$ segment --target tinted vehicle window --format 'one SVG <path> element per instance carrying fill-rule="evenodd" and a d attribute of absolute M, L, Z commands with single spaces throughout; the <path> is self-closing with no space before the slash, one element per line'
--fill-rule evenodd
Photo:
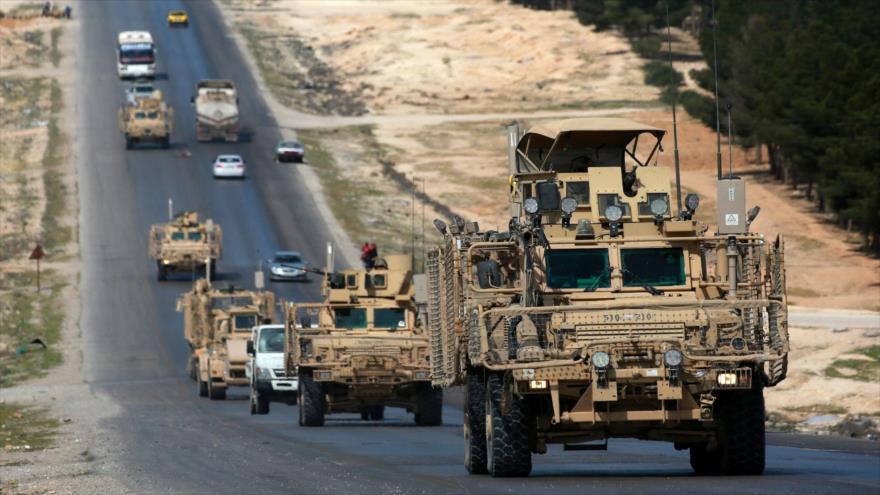
<path fill-rule="evenodd" d="M 258 346 L 258 352 L 284 352 L 284 330 L 280 328 L 266 328 L 261 331 Z"/>
<path fill-rule="evenodd" d="M 251 330 L 256 324 L 256 315 L 236 315 L 234 318 L 234 326 L 236 330 Z"/>
<path fill-rule="evenodd" d="M 641 248 L 639 249 L 622 249 L 621 254 L 623 281 L 624 286 L 636 287 L 645 285 L 658 286 L 673 286 L 685 284 L 685 276 L 683 252 L 682 248 Z"/>
<path fill-rule="evenodd" d="M 337 308 L 334 310 L 335 316 L 335 327 L 349 329 L 362 329 L 367 327 L 366 308 Z"/>
<path fill-rule="evenodd" d="M 589 204 L 589 182 L 568 182 L 566 185 L 566 195 L 575 198 L 580 206 Z"/>
<path fill-rule="evenodd" d="M 202 237 L 200 232 L 189 232 L 187 235 L 187 239 L 191 241 L 196 241 L 201 240 Z"/>
<path fill-rule="evenodd" d="M 301 258 L 297 256 L 291 255 L 275 255 L 275 261 L 281 263 L 301 263 Z"/>
<path fill-rule="evenodd" d="M 610 288 L 610 274 L 608 253 L 607 249 L 591 249 L 589 250 L 553 250 L 545 254 L 545 260 L 547 267 L 547 283 L 552 288 L 572 288 L 585 289 Z"/>
<path fill-rule="evenodd" d="M 400 328 L 406 328 L 406 317 L 405 310 L 401 308 L 385 308 L 381 309 L 374 309 L 374 328 L 389 328 L 393 329 Z"/>
<path fill-rule="evenodd" d="M 171 235 L 171 239 L 174 240 L 184 240 L 185 236 L 183 232 L 173 232 Z"/>

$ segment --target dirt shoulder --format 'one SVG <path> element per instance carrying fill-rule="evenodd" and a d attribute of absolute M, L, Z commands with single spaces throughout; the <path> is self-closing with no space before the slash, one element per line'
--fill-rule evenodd
<path fill-rule="evenodd" d="M 0 22 L 0 213 L 0 414 L 4 425 L 0 437 L 0 493 L 117 493 L 125 491 L 112 480 L 96 474 L 96 463 L 107 461 L 105 436 L 97 426 L 99 420 L 115 413 L 113 403 L 94 394 L 81 375 L 78 280 L 80 268 L 77 226 L 78 211 L 75 146 L 76 61 L 74 54 L 79 21 L 38 17 L 41 2 L 4 1 L 1 7 L 6 15 Z M 35 244 L 40 243 L 47 255 L 40 263 L 40 291 L 36 291 L 37 277 L 35 262 L 27 260 Z"/>

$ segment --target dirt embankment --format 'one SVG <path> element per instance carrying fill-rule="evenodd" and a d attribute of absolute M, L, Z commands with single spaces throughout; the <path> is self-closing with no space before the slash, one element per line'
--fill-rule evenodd
<path fill-rule="evenodd" d="M 507 223 L 506 119 L 452 119 L 440 124 L 424 124 L 425 115 L 521 112 L 524 127 L 540 122 L 527 112 L 551 109 L 606 110 L 672 131 L 671 111 L 648 110 L 659 105 L 657 89 L 643 84 L 642 63 L 621 37 L 581 26 L 570 13 L 536 11 L 491 1 L 430 3 L 362 1 L 321 2 L 286 0 L 259 3 L 225 0 L 227 14 L 244 35 L 266 83 L 284 104 L 310 113 L 392 115 L 398 118 L 392 122 L 376 118 L 370 126 L 315 129 L 299 133 L 307 145 L 307 155 L 329 191 L 332 209 L 355 240 L 375 239 L 387 250 L 408 252 L 411 226 L 421 231 L 421 203 L 411 204 L 412 184 L 432 198 L 426 209 L 428 246 L 434 241 L 430 220 L 442 214 L 430 204 L 441 203 L 462 217 L 478 220 L 484 228 L 503 228 Z M 752 163 L 743 149 L 733 148 L 735 173 L 748 178 L 748 201 L 763 208 L 753 227 L 771 237 L 785 235 L 790 303 L 814 308 L 880 309 L 880 261 L 862 255 L 847 233 L 834 227 L 791 190 L 768 179 L 761 164 Z M 870 432 L 878 413 L 875 347 L 879 341 L 875 328 L 836 330 L 820 325 L 792 329 L 792 364 L 789 380 L 766 394 L 776 427 L 829 431 L 848 414 L 864 417 L 843 424 L 843 430 L 861 424 Z M 701 219 L 712 222 L 716 155 L 714 132 L 678 111 L 684 189 L 698 192 L 702 198 Z M 658 164 L 672 167 L 672 135 L 667 136 Z M 680 32 L 674 49 L 696 51 L 696 43 Z M 692 58 L 675 64 L 683 72 L 702 66 Z M 729 150 L 722 138 L 725 171 Z M 296 119 L 280 122 L 295 129 Z"/>

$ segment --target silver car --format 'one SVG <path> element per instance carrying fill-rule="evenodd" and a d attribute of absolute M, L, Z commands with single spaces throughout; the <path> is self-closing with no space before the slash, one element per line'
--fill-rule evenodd
<path fill-rule="evenodd" d="M 279 251 L 274 254 L 273 258 L 266 260 L 266 267 L 269 273 L 270 280 L 275 280 L 279 281 L 286 280 L 307 280 L 308 276 L 306 269 L 307 263 L 298 251 Z"/>
<path fill-rule="evenodd" d="M 290 140 L 283 140 L 278 143 L 275 150 L 277 162 L 295 162 L 302 163 L 304 159 L 304 148 L 298 141 Z"/>

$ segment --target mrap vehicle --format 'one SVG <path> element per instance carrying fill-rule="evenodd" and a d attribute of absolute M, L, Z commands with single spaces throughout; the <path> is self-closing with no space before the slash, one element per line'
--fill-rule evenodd
<path fill-rule="evenodd" d="M 511 217 L 506 232 L 482 231 L 476 223 L 456 218 L 449 224 L 435 220 L 444 242 L 427 254 L 428 312 L 433 383 L 442 386 L 466 386 L 464 430 L 466 470 L 501 476 L 527 476 L 532 469 L 531 454 L 546 452 L 548 443 L 564 444 L 567 450 L 604 450 L 610 437 L 671 441 L 677 449 L 689 449 L 691 466 L 697 473 L 760 474 L 765 466 L 764 388 L 778 384 L 787 374 L 788 344 L 783 239 L 768 242 L 763 235 L 748 230 L 759 209 L 746 210 L 744 181 L 731 176 L 718 181 L 718 226 L 710 226 L 694 219 L 700 198 L 690 193 L 683 208 L 677 186 L 674 198 L 668 169 L 654 163 L 665 131 L 626 119 L 567 119 L 542 124 L 521 135 L 518 130 L 511 132 L 509 156 Z"/>

